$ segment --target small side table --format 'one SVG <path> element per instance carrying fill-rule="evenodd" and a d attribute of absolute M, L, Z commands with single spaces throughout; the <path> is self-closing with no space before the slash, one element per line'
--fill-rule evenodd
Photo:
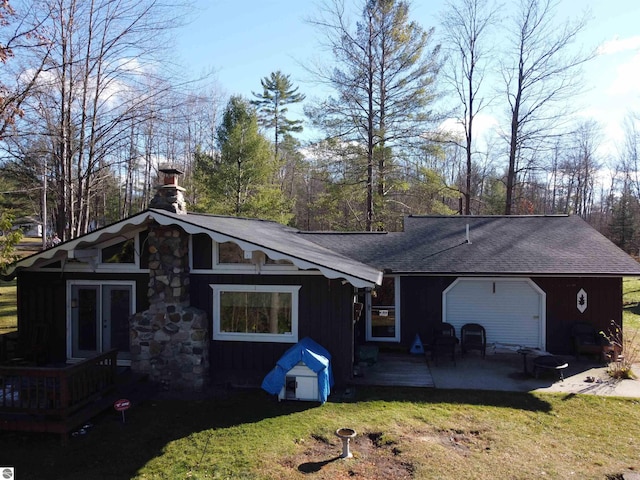
<path fill-rule="evenodd" d="M 559 373 L 559 377 L 561 381 L 564 381 L 563 370 L 568 367 L 568 363 L 564 362 L 561 358 L 551 355 L 543 355 L 535 358 L 533 362 L 534 368 L 534 374 L 537 379 L 538 375 L 540 369 L 555 370 Z"/>

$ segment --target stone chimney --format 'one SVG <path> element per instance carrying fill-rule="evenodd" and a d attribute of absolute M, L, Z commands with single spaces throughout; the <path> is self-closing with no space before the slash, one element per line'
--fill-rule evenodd
<path fill-rule="evenodd" d="M 178 176 L 185 173 L 175 168 L 166 167 L 159 169 L 163 176 L 163 183 L 157 187 L 156 192 L 149 205 L 150 208 L 162 209 L 179 214 L 187 214 L 186 205 L 183 192 L 186 190 L 178 184 Z"/>
<path fill-rule="evenodd" d="M 206 312 L 190 306 L 189 245 L 189 235 L 177 225 L 165 226 L 153 223 L 149 228 L 146 247 L 149 251 L 149 278 L 148 289 L 149 309 L 135 314 L 130 319 L 132 371 L 148 374 L 150 381 L 159 384 L 165 389 L 201 391 L 207 382 L 209 371 L 209 346 L 208 321 Z M 151 203 L 151 207 L 186 214 L 182 197 L 182 188 L 177 185 L 177 175 L 182 173 L 174 169 L 162 169 L 165 181 Z"/>

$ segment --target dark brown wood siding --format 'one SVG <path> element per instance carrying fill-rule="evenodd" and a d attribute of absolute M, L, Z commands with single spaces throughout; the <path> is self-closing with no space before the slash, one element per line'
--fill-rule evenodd
<path fill-rule="evenodd" d="M 332 368 L 337 385 L 346 383 L 351 377 L 353 354 L 352 327 L 353 287 L 338 280 L 330 280 L 320 276 L 228 275 L 193 274 L 191 278 L 191 291 L 192 305 L 206 311 L 209 315 L 210 325 L 212 330 L 213 295 L 210 285 L 214 284 L 283 285 L 300 285 L 299 296 L 299 340 L 308 336 L 328 350 L 332 357 Z M 273 368 L 280 357 L 292 344 L 286 343 L 212 341 L 210 352 L 210 367 L 213 383 L 233 382 L 259 384 L 264 376 Z"/>
<path fill-rule="evenodd" d="M 18 328 L 22 337 L 27 339 L 38 325 L 46 325 L 48 349 L 45 356 L 51 362 L 62 362 L 66 360 L 67 339 L 66 332 L 67 321 L 66 300 L 66 281 L 71 280 L 120 281 L 124 280 L 136 282 L 136 311 L 141 311 L 148 308 L 147 294 L 148 282 L 148 274 L 93 274 L 49 272 L 23 272 L 18 273 L 17 282 L 18 286 L 17 291 Z"/>
<path fill-rule="evenodd" d="M 576 322 L 589 322 L 598 330 L 608 331 L 612 320 L 622 326 L 622 278 L 616 277 L 606 278 L 586 277 L 533 277 L 532 279 L 546 294 L 546 350 L 555 354 L 571 354 L 571 327 Z M 401 277 L 401 344 L 403 348 L 410 348 L 416 334 L 420 335 L 422 343 L 430 344 L 434 325 L 442 321 L 442 293 L 457 277 Z M 576 306 L 577 294 L 580 289 L 585 289 L 588 297 L 588 307 L 584 313 L 580 313 Z"/>
<path fill-rule="evenodd" d="M 579 277 L 575 278 L 535 278 L 531 279 L 546 293 L 546 345 L 549 352 L 557 354 L 570 354 L 572 349 L 571 344 L 571 329 L 573 324 L 577 322 L 589 322 L 599 331 L 608 331 L 612 320 L 622 326 L 622 278 L 618 277 L 605 278 Z M 587 295 L 587 308 L 582 314 L 577 308 L 577 293 L 583 288 Z"/>
<path fill-rule="evenodd" d="M 401 344 L 408 349 L 415 339 L 415 335 L 419 334 L 423 344 L 428 344 L 432 341 L 433 330 L 436 325 L 442 322 L 442 292 L 454 281 L 455 277 L 411 277 L 401 277 Z"/>

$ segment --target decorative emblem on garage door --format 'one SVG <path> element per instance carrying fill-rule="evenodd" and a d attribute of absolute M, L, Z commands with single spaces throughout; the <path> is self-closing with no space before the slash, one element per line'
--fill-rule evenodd
<path fill-rule="evenodd" d="M 584 289 L 580 289 L 578 293 L 577 294 L 577 309 L 581 312 L 579 313 L 584 313 L 587 308 L 587 294 Z"/>

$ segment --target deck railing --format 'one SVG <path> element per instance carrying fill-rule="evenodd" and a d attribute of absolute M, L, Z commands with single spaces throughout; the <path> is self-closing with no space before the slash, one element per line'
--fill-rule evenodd
<path fill-rule="evenodd" d="M 19 430 L 67 433 L 81 423 L 97 413 L 96 408 L 91 407 L 116 387 L 117 371 L 117 351 L 115 349 L 72 365 L 61 368 L 21 366 L 0 366 L 0 430 Z"/>

